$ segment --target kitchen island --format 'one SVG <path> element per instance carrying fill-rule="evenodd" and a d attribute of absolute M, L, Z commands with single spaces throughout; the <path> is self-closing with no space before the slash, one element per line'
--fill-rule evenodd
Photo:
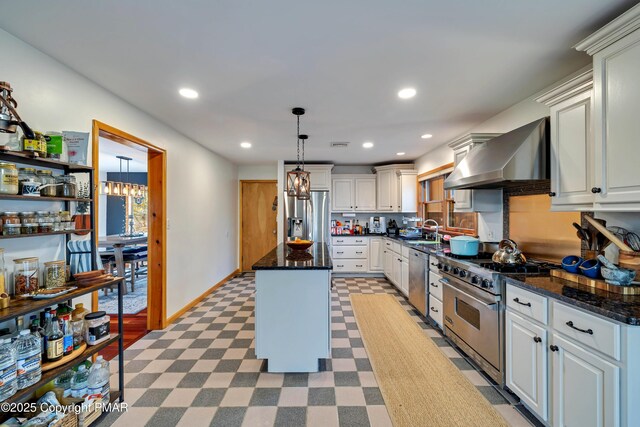
<path fill-rule="evenodd" d="M 328 248 L 325 243 L 315 243 L 306 251 L 293 251 L 283 242 L 253 265 L 252 269 L 256 272 L 255 285 L 256 289 L 255 306 L 255 350 L 257 359 L 268 359 L 267 368 L 269 372 L 315 372 L 319 370 L 320 359 L 330 358 L 331 352 L 331 271 L 333 267 Z"/>

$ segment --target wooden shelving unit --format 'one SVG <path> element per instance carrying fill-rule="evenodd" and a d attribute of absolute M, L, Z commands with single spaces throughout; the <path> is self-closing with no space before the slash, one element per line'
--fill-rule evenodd
<path fill-rule="evenodd" d="M 104 288 L 117 286 L 118 294 L 118 331 L 112 333 L 110 339 L 94 346 L 90 346 L 78 357 L 64 364 L 43 373 L 39 382 L 18 392 L 7 400 L 7 402 L 21 402 L 31 399 L 34 395 L 36 390 L 67 370 L 73 368 L 113 343 L 118 343 L 119 390 L 112 390 L 110 394 L 112 402 L 116 400 L 124 402 L 124 363 L 123 322 L 122 315 L 123 307 L 124 279 L 120 277 L 115 277 L 110 281 L 81 287 L 57 297 L 45 299 L 19 298 L 12 298 L 8 307 L 0 310 L 0 323 L 43 310 L 47 307 L 63 302 L 71 304 L 73 299 L 85 295 L 90 294 Z M 84 229 L 33 234 L 22 234 L 14 236 L 0 236 L 0 240 L 20 239 L 34 237 L 65 236 L 65 247 L 67 262 L 69 264 L 70 256 L 67 244 L 73 234 L 88 234 L 91 242 L 91 267 L 94 271 L 97 267 L 97 249 L 95 231 L 95 198 L 93 184 L 93 167 L 62 162 L 51 159 L 40 158 L 21 152 L 0 152 L 0 161 L 33 166 L 44 169 L 52 169 L 61 171 L 66 174 L 73 173 L 85 173 L 89 175 L 89 199 L 54 197 L 34 197 L 18 195 L 0 195 L 0 201 L 43 202 L 59 202 L 64 204 L 66 210 L 70 210 L 72 203 L 86 203 L 90 205 L 89 228 Z M 0 423 L 9 418 L 9 414 L 0 413 Z M 75 286 L 73 281 L 66 285 Z"/>

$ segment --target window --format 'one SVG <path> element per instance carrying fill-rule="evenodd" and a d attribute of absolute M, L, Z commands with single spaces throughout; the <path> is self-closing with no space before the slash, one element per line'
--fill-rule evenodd
<path fill-rule="evenodd" d="M 419 187 L 422 217 L 426 220 L 431 219 L 435 220 L 439 225 L 443 231 L 452 234 L 468 234 L 477 235 L 477 214 L 471 212 L 467 213 L 454 211 L 454 190 L 444 190 L 444 181 L 448 174 L 444 174 L 421 182 Z"/>

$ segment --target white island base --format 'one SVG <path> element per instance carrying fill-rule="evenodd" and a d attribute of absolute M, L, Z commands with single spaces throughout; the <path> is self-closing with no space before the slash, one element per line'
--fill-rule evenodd
<path fill-rule="evenodd" d="M 319 368 L 319 359 L 331 358 L 331 269 L 267 269 L 256 271 L 255 332 L 255 351 L 258 359 L 268 359 L 268 372 L 317 372 Z"/>

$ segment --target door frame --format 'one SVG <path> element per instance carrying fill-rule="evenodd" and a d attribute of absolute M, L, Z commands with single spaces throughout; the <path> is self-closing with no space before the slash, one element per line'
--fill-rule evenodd
<path fill-rule="evenodd" d="M 242 208 L 243 194 L 243 183 L 271 183 L 276 185 L 276 197 L 278 196 L 277 185 L 277 180 L 273 179 L 266 179 L 262 180 L 256 179 L 250 179 L 246 180 L 239 180 L 239 222 L 239 239 L 238 243 L 239 251 L 239 261 L 238 270 L 243 273 L 243 246 L 242 242 L 243 234 L 243 212 Z M 279 207 L 277 205 L 276 214 L 276 228 L 277 226 L 277 215 Z M 276 237 L 276 245 L 277 243 L 277 235 Z M 278 197 L 278 203 L 280 201 Z"/>
<path fill-rule="evenodd" d="M 100 184 L 99 173 L 99 140 L 101 136 L 110 140 L 147 153 L 148 165 L 148 205 L 149 217 L 147 246 L 148 260 L 148 292 L 147 329 L 151 330 L 164 329 L 168 324 L 166 312 L 166 212 L 167 192 L 166 188 L 167 162 L 167 154 L 166 150 L 121 130 L 94 119 L 92 125 L 92 162 L 94 169 L 94 194 L 98 194 Z M 98 293 L 94 292 L 92 296 L 92 307 L 95 311 L 98 306 Z M 94 209 L 99 212 L 98 197 L 95 197 Z M 99 230 L 98 223 L 98 215 L 96 214 L 95 230 Z"/>

